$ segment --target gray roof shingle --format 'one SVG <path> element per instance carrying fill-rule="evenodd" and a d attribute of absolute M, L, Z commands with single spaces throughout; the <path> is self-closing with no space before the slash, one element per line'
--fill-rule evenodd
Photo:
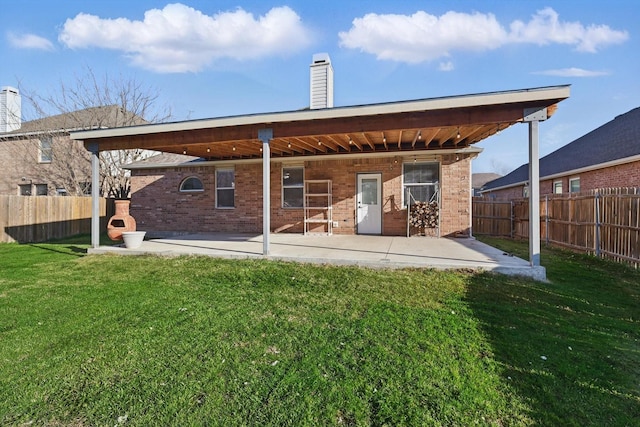
<path fill-rule="evenodd" d="M 55 115 L 29 121 L 23 122 L 20 129 L 14 131 L 1 134 L 8 137 L 22 134 L 33 133 L 59 131 L 67 132 L 72 130 L 87 129 L 93 129 L 132 126 L 144 124 L 149 124 L 143 118 L 116 105 L 85 108 L 81 110 Z"/>
<path fill-rule="evenodd" d="M 640 106 L 618 116 L 613 120 L 603 125 L 540 159 L 540 175 L 541 179 L 548 176 L 596 165 L 637 155 L 640 155 Z M 482 188 L 483 191 L 502 187 L 526 181 L 528 180 L 528 162 L 504 176 L 488 183 Z"/>

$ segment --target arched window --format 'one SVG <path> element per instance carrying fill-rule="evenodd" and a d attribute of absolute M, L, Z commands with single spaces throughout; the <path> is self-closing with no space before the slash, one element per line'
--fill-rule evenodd
<path fill-rule="evenodd" d="M 200 192 L 204 191 L 204 187 L 202 182 L 199 178 L 195 177 L 188 177 L 181 182 L 180 189 L 181 192 Z"/>

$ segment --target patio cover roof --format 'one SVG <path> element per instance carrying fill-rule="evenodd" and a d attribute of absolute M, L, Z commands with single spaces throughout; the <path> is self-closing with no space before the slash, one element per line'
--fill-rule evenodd
<path fill-rule="evenodd" d="M 99 151 L 139 148 L 195 156 L 210 160 L 263 159 L 263 254 L 269 255 L 270 215 L 270 164 L 272 159 L 323 155 L 425 152 L 431 150 L 465 151 L 470 146 L 516 123 L 529 123 L 529 174 L 532 185 L 529 198 L 536 201 L 539 196 L 538 137 L 538 124 L 551 116 L 557 108 L 557 103 L 569 97 L 569 85 L 518 90 L 336 108 L 247 115 L 170 123 L 77 132 L 71 133 L 71 139 L 82 140 L 92 156 L 92 247 L 99 247 Z M 540 265 L 539 222 L 530 220 L 529 243 L 532 268 Z M 530 203 L 530 218 L 539 217 L 539 203 Z"/>
<path fill-rule="evenodd" d="M 450 149 L 462 150 L 524 119 L 525 110 L 546 110 L 549 117 L 556 110 L 556 104 L 569 97 L 569 85 L 547 87 L 356 106 L 247 115 L 87 131 L 72 132 L 71 137 L 101 151 L 140 148 L 199 157 L 209 160 L 262 159 L 260 129 L 271 129 L 273 133 L 270 143 L 271 158 L 340 154 L 417 151 Z"/>

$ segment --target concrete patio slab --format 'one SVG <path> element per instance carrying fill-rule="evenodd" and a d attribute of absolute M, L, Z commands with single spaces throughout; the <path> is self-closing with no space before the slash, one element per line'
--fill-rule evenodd
<path fill-rule="evenodd" d="M 127 249 L 122 245 L 91 248 L 88 252 L 92 254 L 115 253 L 125 255 L 153 254 L 163 256 L 200 255 L 232 259 L 255 258 L 339 265 L 355 265 L 373 268 L 423 268 L 447 270 L 461 269 L 479 271 L 491 271 L 504 274 L 525 276 L 546 281 L 545 267 L 531 267 L 528 262 L 471 238 L 456 239 L 419 237 L 345 235 L 321 236 L 306 236 L 301 234 L 279 233 L 270 235 L 270 252 L 268 256 L 263 255 L 263 235 L 223 233 L 199 233 L 168 238 L 146 239 L 138 249 Z"/>

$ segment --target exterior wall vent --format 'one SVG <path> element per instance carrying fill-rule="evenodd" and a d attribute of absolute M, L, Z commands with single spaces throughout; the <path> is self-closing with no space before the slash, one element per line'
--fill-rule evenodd
<path fill-rule="evenodd" d="M 15 131 L 21 128 L 21 98 L 17 89 L 6 86 L 0 89 L 0 133 Z"/>
<path fill-rule="evenodd" d="M 328 53 L 319 53 L 313 55 L 312 63 L 310 66 L 310 109 L 318 109 L 331 108 L 334 106 L 333 93 L 333 70 Z"/>

